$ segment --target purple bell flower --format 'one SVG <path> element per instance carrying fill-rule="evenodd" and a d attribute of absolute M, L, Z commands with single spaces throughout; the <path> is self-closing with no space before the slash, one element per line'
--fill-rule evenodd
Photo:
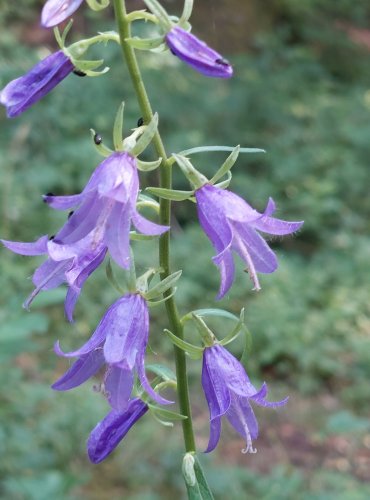
<path fill-rule="evenodd" d="M 288 398 L 278 402 L 266 402 L 267 388 L 265 382 L 259 391 L 252 385 L 244 369 L 238 360 L 233 356 L 221 345 L 215 345 L 204 349 L 203 357 L 202 380 L 203 389 L 207 400 L 210 413 L 210 438 L 206 452 L 210 452 L 215 449 L 220 438 L 221 428 L 221 417 L 224 415 L 237 432 L 246 440 L 246 448 L 241 451 L 245 453 L 256 453 L 251 440 L 258 438 L 258 424 L 250 404 L 250 400 L 261 406 L 274 408 L 286 404 Z"/>
<path fill-rule="evenodd" d="M 209 77 L 228 78 L 232 77 L 233 71 L 232 66 L 217 52 L 212 49 L 192 34 L 175 25 L 167 34 L 165 38 L 167 45 L 173 54 L 177 56 L 195 70 Z"/>
<path fill-rule="evenodd" d="M 146 376 L 144 362 L 149 333 L 149 314 L 146 300 L 140 294 L 127 294 L 116 301 L 106 312 L 90 339 L 78 350 L 66 353 L 61 350 L 58 341 L 55 346 L 55 352 L 59 355 L 65 357 L 78 357 L 79 359 L 69 368 L 65 374 L 52 385 L 53 389 L 61 391 L 68 390 L 80 385 L 100 370 L 104 364 L 107 364 L 104 384 L 108 400 L 113 409 L 121 412 L 126 410 L 133 387 L 135 371 L 143 388 L 153 400 L 160 404 L 171 404 L 171 402 L 163 398 L 153 390 Z"/>
<path fill-rule="evenodd" d="M 57 234 L 50 241 L 46 235 L 33 243 L 25 243 L 0 240 L 9 250 L 22 255 L 47 255 L 47 260 L 34 272 L 33 279 L 35 289 L 25 303 L 26 308 L 40 291 L 54 288 L 65 282 L 69 284 L 65 305 L 66 316 L 71 322 L 74 307 L 85 281 L 104 259 L 107 250 L 119 266 L 128 269 L 130 265 L 130 235 L 131 221 L 139 232 L 148 235 L 159 235 L 168 230 L 167 226 L 158 225 L 142 217 L 135 208 L 139 190 L 139 181 L 135 158 L 125 152 L 116 152 L 101 163 L 95 170 L 83 191 L 79 194 L 70 196 L 44 195 L 44 202 L 58 210 L 67 210 L 77 207 Z"/>
<path fill-rule="evenodd" d="M 141 400 L 137 398 L 130 400 L 125 411 L 112 410 L 92 431 L 87 442 L 87 450 L 90 461 L 96 464 L 102 461 L 115 449 L 131 428 L 147 411 L 149 407 Z"/>
<path fill-rule="evenodd" d="M 0 93 L 0 103 L 7 108 L 7 116 L 10 118 L 17 116 L 22 113 L 35 103 L 41 99 L 47 94 L 60 82 L 70 74 L 74 70 L 74 66 L 68 57 L 60 50 L 48 56 L 35 65 L 28 73 L 10 82 Z"/>
<path fill-rule="evenodd" d="M 48 0 L 44 6 L 42 11 L 41 18 L 41 24 L 43 27 L 50 28 L 56 26 L 64 21 L 72 15 L 80 6 L 83 0 Z"/>
<path fill-rule="evenodd" d="M 217 299 L 222 298 L 228 291 L 233 283 L 235 271 L 232 252 L 235 251 L 245 263 L 255 290 L 259 290 L 260 286 L 257 273 L 272 273 L 277 269 L 278 263 L 275 255 L 263 238 L 258 234 L 257 230 L 271 235 L 283 235 L 290 234 L 296 231 L 302 226 L 303 222 L 289 222 L 271 217 L 275 209 L 275 202 L 270 198 L 263 214 L 256 211 L 244 200 L 232 192 L 218 188 L 208 183 L 195 191 L 198 215 L 201 226 L 213 245 L 218 254 L 212 259 L 219 268 L 221 276 L 221 284 Z"/>

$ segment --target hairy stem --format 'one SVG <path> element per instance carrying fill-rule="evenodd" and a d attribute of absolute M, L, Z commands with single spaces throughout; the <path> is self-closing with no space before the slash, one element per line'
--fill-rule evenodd
<path fill-rule="evenodd" d="M 125 0 L 113 0 L 115 15 L 124 59 L 127 65 L 132 82 L 145 123 L 149 123 L 153 116 L 153 112 L 142 78 L 134 50 L 124 41 L 131 36 L 131 29 L 126 10 Z M 190 405 L 185 353 L 174 345 L 177 381 L 177 388 L 180 412 L 188 418 L 182 421 L 183 433 L 186 451 L 195 451 L 195 444 Z M 168 161 L 165 149 L 159 131 L 154 136 L 153 143 L 157 153 L 162 159 L 162 163 L 160 167 L 160 187 L 168 189 L 172 188 L 172 168 Z M 170 273 L 170 235 L 168 231 L 159 239 L 159 257 L 160 265 L 163 270 L 160 278 L 165 279 Z M 174 297 L 170 297 L 165 303 L 170 326 L 174 334 L 182 340 L 184 336 L 183 331 Z M 170 225 L 171 213 L 171 201 L 160 199 L 160 222 L 164 225 Z M 167 290 L 166 296 L 170 295 L 171 290 Z"/>

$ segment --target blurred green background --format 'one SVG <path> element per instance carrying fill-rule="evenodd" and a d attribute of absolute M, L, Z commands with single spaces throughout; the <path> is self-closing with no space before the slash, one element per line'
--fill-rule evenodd
<path fill-rule="evenodd" d="M 231 293 L 219 304 L 236 313 L 246 306 L 246 320 L 254 340 L 246 367 L 254 383 L 268 382 L 271 401 L 290 394 L 289 405 L 278 411 L 256 409 L 260 430 L 257 455 L 241 455 L 242 440 L 225 424 L 218 451 L 202 459 L 216 498 L 303 499 L 370 499 L 370 315 L 369 289 L 370 231 L 369 163 L 370 153 L 370 6 L 368 0 L 236 0 L 196 1 L 192 30 L 233 61 L 236 76 L 230 81 L 214 81 L 197 74 L 169 55 L 139 54 L 154 109 L 160 113 L 160 127 L 169 152 L 205 144 L 236 144 L 267 149 L 266 155 L 242 155 L 235 168 L 231 187 L 261 211 L 270 195 L 277 201 L 279 218 L 306 221 L 300 234 L 271 242 L 279 255 L 280 269 L 272 276 L 262 277 L 262 292 L 253 293 L 247 276 L 241 271 Z M 94 391 L 92 382 L 69 393 L 54 393 L 49 386 L 66 369 L 66 362 L 56 358 L 51 347 L 58 338 L 66 348 L 79 345 L 87 338 L 108 305 L 118 296 L 107 283 L 103 267 L 89 279 L 76 309 L 76 324 L 68 325 L 63 315 L 63 289 L 39 296 L 29 314 L 20 307 L 33 286 L 29 278 L 40 260 L 12 255 L 1 248 L 0 305 L 0 498 L 17 500 L 70 499 L 132 499 L 148 500 L 184 498 L 181 474 L 182 445 L 180 427 L 163 428 L 148 415 L 141 420 L 109 459 L 95 467 L 86 458 L 85 443 L 90 431 L 108 409 L 102 397 Z M 88 128 L 98 129 L 109 146 L 113 117 L 122 98 L 126 101 L 126 129 L 134 127 L 140 115 L 117 47 L 95 49 L 104 56 L 111 73 L 98 79 L 70 77 L 43 100 L 17 119 L 7 121 L 3 107 L 0 111 L 0 193 L 1 199 L 0 236 L 6 239 L 32 241 L 44 233 L 54 234 L 66 218 L 41 203 L 44 192 L 63 194 L 78 192 L 100 160 L 92 146 Z M 173 266 L 184 270 L 178 298 L 180 311 L 213 306 L 219 280 L 217 269 L 211 264 L 212 248 L 199 229 L 193 204 L 178 204 L 174 207 Z M 55 46 L 51 32 L 39 29 L 40 0 L 21 0 L 13 2 L 0 1 L 0 87 L 26 71 Z M 208 437 L 208 411 L 201 391 L 199 362 L 189 361 L 191 392 L 199 450 L 205 449 Z M 76 16 L 72 39 L 114 27 L 110 10 L 96 15 L 83 6 Z M 162 336 L 164 310 L 153 310 L 150 361 L 173 365 L 171 345 Z M 136 243 L 139 271 L 157 260 L 154 243 Z M 206 175 L 214 173 L 225 157 L 221 153 L 195 157 Z M 221 322 L 214 325 L 221 338 L 231 325 Z M 182 2 L 168 1 L 163 3 L 179 14 Z M 176 187 L 187 190 L 186 182 L 175 174 Z M 231 348 L 238 356 L 244 347 L 237 342 Z M 129 2 L 139 9 L 142 2 Z"/>

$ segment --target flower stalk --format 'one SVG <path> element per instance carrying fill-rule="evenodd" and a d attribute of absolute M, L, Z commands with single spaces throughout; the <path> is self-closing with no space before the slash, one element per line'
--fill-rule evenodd
<path fill-rule="evenodd" d="M 125 0 L 113 0 L 114 11 L 120 37 L 123 56 L 127 66 L 145 124 L 150 123 L 154 116 L 141 74 L 134 50 L 126 40 L 131 38 L 130 19 L 126 9 Z M 195 442 L 193 429 L 189 396 L 185 352 L 174 345 L 177 381 L 177 388 L 180 413 L 188 418 L 182 420 L 182 424 L 185 447 L 187 452 L 195 451 Z M 168 159 L 160 134 L 157 129 L 154 135 L 153 142 L 158 157 L 162 158 L 160 169 L 160 188 L 167 189 L 172 189 L 172 167 Z M 165 304 L 170 326 L 176 337 L 182 340 L 184 338 L 183 329 L 171 288 L 163 294 L 168 298 Z M 161 280 L 165 279 L 171 274 L 170 267 L 170 235 L 168 233 L 161 236 L 159 243 L 159 262 L 162 269 Z M 171 202 L 166 199 L 160 199 L 160 224 L 169 225 L 171 216 Z"/>

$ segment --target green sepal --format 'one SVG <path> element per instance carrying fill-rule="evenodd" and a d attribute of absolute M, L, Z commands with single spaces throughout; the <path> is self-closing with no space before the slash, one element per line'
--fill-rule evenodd
<path fill-rule="evenodd" d="M 240 149 L 240 146 L 236 146 L 229 156 L 227 158 L 220 168 L 217 171 L 214 176 L 210 179 L 210 184 L 214 184 L 228 173 L 235 163 L 238 157 Z"/>
<path fill-rule="evenodd" d="M 130 153 L 134 156 L 140 155 L 146 148 L 150 143 L 157 131 L 158 123 L 158 115 L 156 112 L 153 117 L 149 123 L 145 128 L 142 134 L 139 138 L 136 143 L 131 149 Z"/>
<path fill-rule="evenodd" d="M 94 139 L 96 132 L 94 129 L 90 129 L 91 136 L 93 140 L 94 146 L 98 153 L 104 157 L 108 157 L 110 156 L 115 152 L 109 148 L 102 143 L 100 144 L 95 144 Z"/>
<path fill-rule="evenodd" d="M 236 148 L 227 146 L 220 146 L 217 145 L 213 146 L 202 146 L 189 149 L 180 152 L 179 154 L 185 156 L 201 153 L 208 152 L 231 152 Z M 240 148 L 238 153 L 265 153 L 266 151 L 262 149 L 256 148 Z"/>
<path fill-rule="evenodd" d="M 173 287 L 173 288 L 170 294 L 163 298 L 159 300 L 153 300 L 147 301 L 148 306 L 151 307 L 155 307 L 165 302 L 171 298 L 175 295 L 177 291 L 177 287 Z"/>
<path fill-rule="evenodd" d="M 79 70 L 83 72 L 88 76 L 93 77 L 100 76 L 108 72 L 110 68 L 106 67 L 102 70 L 98 71 L 94 71 L 94 69 L 100 66 L 104 63 L 104 59 L 94 61 L 92 60 L 81 60 L 72 58 L 71 60 L 74 66 Z"/>
<path fill-rule="evenodd" d="M 159 160 L 147 162 L 137 159 L 137 168 L 141 171 L 145 172 L 149 172 L 154 170 L 158 168 L 162 162 L 162 158 L 157 159 Z"/>
<path fill-rule="evenodd" d="M 174 421 L 186 420 L 188 417 L 186 416 L 170 410 L 167 410 L 163 408 L 151 403 L 147 403 L 150 410 L 153 412 L 160 418 L 166 419 Z"/>
<path fill-rule="evenodd" d="M 189 199 L 194 193 L 194 191 L 185 191 L 169 189 L 152 187 L 149 187 L 145 189 L 150 193 L 155 195 L 161 198 L 173 201 L 183 201 Z"/>
<path fill-rule="evenodd" d="M 162 295 L 168 290 L 173 287 L 173 285 L 177 282 L 183 272 L 180 270 L 173 273 L 162 280 L 147 292 L 146 291 L 145 296 L 146 300 L 150 300 Z"/>
<path fill-rule="evenodd" d="M 241 319 L 240 318 L 226 310 L 215 308 L 207 308 L 203 309 L 200 309 L 192 311 L 183 316 L 180 321 L 183 325 L 187 321 L 193 319 L 192 315 L 195 314 L 202 317 L 203 316 L 207 316 L 224 317 L 224 318 L 233 320 L 237 322 Z"/>
<path fill-rule="evenodd" d="M 191 357 L 194 359 L 200 359 L 202 356 L 204 348 L 197 346 L 195 346 L 179 338 L 175 335 L 169 330 L 164 328 L 164 332 L 177 347 L 184 351 Z"/>
<path fill-rule="evenodd" d="M 55 38 L 59 47 L 63 50 L 65 47 L 65 42 L 68 34 L 73 24 L 73 20 L 71 18 L 70 20 L 63 31 L 61 35 L 58 27 L 53 28 Z"/>
<path fill-rule="evenodd" d="M 216 338 L 213 333 L 208 327 L 201 317 L 196 314 L 192 313 L 192 317 L 196 325 L 196 327 L 200 335 L 205 346 L 206 347 L 210 347 L 214 345 L 216 340 Z"/>
<path fill-rule="evenodd" d="M 176 381 L 176 376 L 172 369 L 164 365 L 155 363 L 156 364 L 152 364 L 146 365 L 146 369 L 155 374 L 161 377 L 162 380 L 167 381 Z"/>
<path fill-rule="evenodd" d="M 185 0 L 183 10 L 180 18 L 178 22 L 178 26 L 179 24 L 184 30 L 185 28 L 184 27 L 188 22 L 191 16 L 193 8 L 193 5 L 194 1 L 192 0 Z"/>
<path fill-rule="evenodd" d="M 202 174 L 194 168 L 189 159 L 182 155 L 176 154 L 172 154 L 176 162 L 185 176 L 194 187 L 196 189 L 201 188 L 204 184 L 208 183 L 208 179 Z"/>
<path fill-rule="evenodd" d="M 140 50 L 152 50 L 157 48 L 164 44 L 164 40 L 163 35 L 162 37 L 148 38 L 142 38 L 138 37 L 126 38 L 125 41 L 127 43 L 133 48 Z"/>
<path fill-rule="evenodd" d="M 137 209 L 144 208 L 149 208 L 155 211 L 156 214 L 159 214 L 160 210 L 160 204 L 155 200 L 140 193 L 138 199 L 140 200 L 136 202 L 136 207 Z"/>
<path fill-rule="evenodd" d="M 95 11 L 100 11 L 104 9 L 109 6 L 110 0 L 86 0 L 87 3 L 90 8 Z"/>
<path fill-rule="evenodd" d="M 112 268 L 110 259 L 108 259 L 106 266 L 106 275 L 108 279 L 108 280 L 112 285 L 119 293 L 123 295 L 126 293 L 124 289 L 120 286 L 115 276 Z"/>
<path fill-rule="evenodd" d="M 116 115 L 113 130 L 113 140 L 114 146 L 116 151 L 123 151 L 123 126 L 124 108 L 125 104 L 123 101 L 120 105 Z"/>
<path fill-rule="evenodd" d="M 133 230 L 129 232 L 130 236 L 130 239 L 136 241 L 151 241 L 159 237 L 157 236 L 141 234 Z"/>
<path fill-rule="evenodd" d="M 158 24 L 158 20 L 154 15 L 150 13 L 145 10 L 136 10 L 138 11 L 133 11 L 128 14 L 127 16 L 127 20 L 130 24 L 134 21 L 141 20 L 153 22 L 154 24 Z"/>
<path fill-rule="evenodd" d="M 243 308 L 240 313 L 240 318 L 233 330 L 220 341 L 219 340 L 219 344 L 226 346 L 227 345 L 237 338 L 242 330 L 247 330 L 247 329 L 244 323 L 244 308 Z"/>
<path fill-rule="evenodd" d="M 215 184 L 215 186 L 221 189 L 226 189 L 229 185 L 232 179 L 232 175 L 230 171 L 226 173 L 227 177 L 224 181 Z"/>
<path fill-rule="evenodd" d="M 167 31 L 171 30 L 172 26 L 172 23 L 169 16 L 166 11 L 162 6 L 157 0 L 144 0 L 145 4 L 156 17 L 163 28 Z"/>

